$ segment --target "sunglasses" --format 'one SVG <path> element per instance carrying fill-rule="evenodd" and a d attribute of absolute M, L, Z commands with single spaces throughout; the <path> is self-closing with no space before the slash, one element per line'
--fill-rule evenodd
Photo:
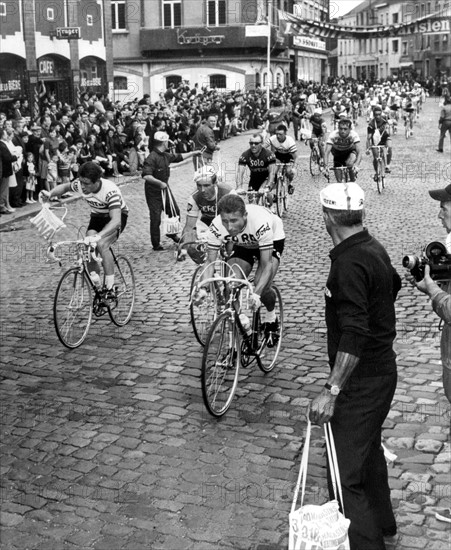
<path fill-rule="evenodd" d="M 249 143 L 251 146 L 254 145 L 259 145 L 263 142 L 249 142 Z"/>

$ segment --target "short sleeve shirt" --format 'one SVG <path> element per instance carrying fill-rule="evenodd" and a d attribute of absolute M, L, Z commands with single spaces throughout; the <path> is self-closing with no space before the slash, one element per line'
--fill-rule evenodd
<path fill-rule="evenodd" d="M 218 250 L 223 243 L 231 242 L 238 246 L 250 249 L 258 249 L 263 250 L 268 249 L 272 250 L 274 241 L 283 240 L 285 236 L 282 220 L 265 207 L 257 205 L 246 205 L 247 217 L 247 223 L 241 232 L 237 235 L 232 237 L 222 223 L 221 216 L 219 215 L 215 217 L 210 226 L 210 230 L 207 234 L 207 243 L 209 248 Z"/>
<path fill-rule="evenodd" d="M 219 184 L 217 187 L 217 194 L 211 199 L 204 198 L 199 191 L 195 191 L 188 199 L 187 212 L 187 217 L 199 218 L 199 214 L 202 222 L 209 226 L 217 214 L 217 203 L 221 198 L 229 193 L 232 189 L 229 185 L 223 184 Z"/>
<path fill-rule="evenodd" d="M 246 150 L 239 159 L 238 164 L 242 166 L 247 166 L 250 171 L 250 179 L 251 183 L 255 183 L 260 185 L 268 178 L 269 172 L 269 166 L 276 163 L 276 158 L 273 152 L 267 149 L 262 148 L 258 156 L 253 155 L 250 149 Z"/>
<path fill-rule="evenodd" d="M 340 137 L 339 130 L 335 130 L 330 133 L 326 143 L 332 146 L 332 150 L 336 152 L 341 153 L 351 152 L 355 150 L 355 145 L 361 141 L 357 133 L 353 130 L 351 130 L 348 136 L 344 138 Z"/>
<path fill-rule="evenodd" d="M 120 208 L 123 213 L 128 213 L 128 208 L 117 185 L 109 180 L 101 178 L 101 189 L 97 193 L 84 194 L 79 180 L 74 180 L 71 184 L 71 189 L 82 197 L 90 206 L 92 214 L 104 215 L 107 214 L 114 209 Z"/>
<path fill-rule="evenodd" d="M 291 162 L 296 154 L 297 150 L 296 142 L 291 136 L 287 136 L 283 143 L 279 141 L 276 135 L 270 137 L 269 143 L 274 154 L 277 160 L 282 163 L 287 163 Z"/>

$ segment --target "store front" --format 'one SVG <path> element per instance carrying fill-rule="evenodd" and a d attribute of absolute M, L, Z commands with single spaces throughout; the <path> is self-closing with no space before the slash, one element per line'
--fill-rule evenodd
<path fill-rule="evenodd" d="M 47 95 L 55 94 L 56 100 L 65 103 L 71 103 L 72 99 L 72 90 L 71 79 L 70 62 L 68 59 L 55 55 L 47 55 L 37 59 L 38 79 L 44 83 L 45 88 Z"/>
<path fill-rule="evenodd" d="M 0 110 L 4 106 L 18 99 L 22 99 L 26 97 L 26 84 L 25 80 L 26 68 L 26 64 L 25 59 L 15 55 L 9 54 L 0 54 Z"/>
<path fill-rule="evenodd" d="M 80 59 L 80 89 L 81 93 L 92 92 L 100 94 L 102 93 L 107 94 L 108 92 L 108 87 L 106 71 L 106 62 L 98 57 L 91 56 Z"/>

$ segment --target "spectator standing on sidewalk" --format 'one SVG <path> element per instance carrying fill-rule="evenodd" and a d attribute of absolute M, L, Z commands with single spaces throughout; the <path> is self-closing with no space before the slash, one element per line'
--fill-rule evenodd
<path fill-rule="evenodd" d="M 440 135 L 439 140 L 437 152 L 443 152 L 444 140 L 448 131 L 450 139 L 451 144 L 451 98 L 449 95 L 445 97 L 443 106 L 440 113 L 439 124 Z"/>
<path fill-rule="evenodd" d="M 356 183 L 332 184 L 321 191 L 320 196 L 326 229 L 332 239 L 334 246 L 330 253 L 331 267 L 325 290 L 328 353 L 331 373 L 321 393 L 311 403 L 310 420 L 315 424 L 331 423 L 334 436 L 343 493 L 343 507 L 350 522 L 349 534 L 351 550 L 385 550 L 384 536 L 395 536 L 397 527 L 390 499 L 387 468 L 381 441 L 382 425 L 389 411 L 397 381 L 396 355 L 393 349 L 396 322 L 394 302 L 401 285 L 400 277 L 395 270 L 385 249 L 363 226 L 364 212 L 364 191 Z"/>
<path fill-rule="evenodd" d="M 160 234 L 161 214 L 164 209 L 169 216 L 171 216 L 169 201 L 166 201 L 166 205 L 163 204 L 162 190 L 171 195 L 176 213 L 179 217 L 180 211 L 169 187 L 168 182 L 170 174 L 170 164 L 180 162 L 185 159 L 200 155 L 200 151 L 191 152 L 180 154 L 175 154 L 168 152 L 170 146 L 169 137 L 165 132 L 157 132 L 154 136 L 154 148 L 145 160 L 142 172 L 142 176 L 145 181 L 145 194 L 150 216 L 150 235 L 152 247 L 156 251 L 160 251 L 165 249 L 160 242 Z M 175 235 L 166 235 L 177 243 L 180 239 Z"/>
<path fill-rule="evenodd" d="M 200 125 L 195 134 L 194 139 L 195 151 L 199 151 L 205 147 L 202 157 L 205 164 L 210 164 L 212 161 L 214 152 L 221 148 L 216 144 L 214 130 L 216 128 L 217 120 L 216 116 L 210 114 L 204 122 Z M 198 170 L 198 154 L 193 159 L 195 170 Z"/>

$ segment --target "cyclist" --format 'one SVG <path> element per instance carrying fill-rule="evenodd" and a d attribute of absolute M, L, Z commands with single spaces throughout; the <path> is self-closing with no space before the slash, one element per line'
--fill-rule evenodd
<path fill-rule="evenodd" d="M 255 205 L 246 205 L 243 199 L 238 194 L 228 194 L 218 202 L 218 215 L 211 224 L 207 242 L 207 262 L 211 267 L 207 268 L 203 274 L 202 279 L 213 277 L 214 267 L 214 262 L 223 243 L 233 242 L 233 249 L 228 262 L 237 278 L 243 278 L 243 273 L 248 278 L 256 259 L 258 263 L 254 283 L 254 291 L 250 297 L 251 306 L 257 310 L 263 302 L 265 308 L 262 312 L 262 318 L 268 347 L 275 346 L 278 340 L 279 321 L 276 317 L 275 308 L 276 295 L 270 286 L 278 270 L 284 247 L 285 235 L 282 220 L 263 206 Z M 206 296 L 206 289 L 200 289 L 193 297 L 194 301 L 198 303 Z"/>
<path fill-rule="evenodd" d="M 337 100 L 333 106 L 331 110 L 332 114 L 332 120 L 334 128 L 335 130 L 338 126 L 338 122 L 339 124 L 340 119 L 346 116 L 346 110 L 345 106 L 343 106 L 341 102 Z"/>
<path fill-rule="evenodd" d="M 310 118 L 310 122 L 312 127 L 312 137 L 318 138 L 318 144 L 321 156 L 322 162 L 324 162 L 324 158 L 325 154 L 324 147 L 325 138 L 327 130 L 327 127 L 323 117 L 321 109 L 315 109 L 313 113 Z M 313 148 L 313 144 L 310 140 L 310 148 Z"/>
<path fill-rule="evenodd" d="M 390 135 L 390 128 L 389 119 L 382 114 L 382 107 L 378 105 L 373 108 L 373 117 L 370 121 L 367 128 L 367 154 L 370 153 L 372 145 L 376 145 L 385 146 L 387 150 L 385 172 L 390 174 L 390 165 L 392 157 L 392 141 Z M 373 166 L 376 172 L 377 168 L 377 151 L 373 149 Z M 376 174 L 374 177 L 375 181 L 377 180 Z"/>
<path fill-rule="evenodd" d="M 352 125 L 352 121 L 347 118 L 342 118 L 339 122 L 338 129 L 330 133 L 326 142 L 325 157 L 325 165 L 328 166 L 330 154 L 334 157 L 334 168 L 348 166 L 349 172 L 350 180 L 355 182 L 357 175 L 359 165 L 360 166 L 362 155 L 360 144 L 360 139 L 356 131 L 351 129 Z M 342 171 L 336 169 L 335 175 L 338 182 L 342 182 Z"/>
<path fill-rule="evenodd" d="M 413 125 L 415 117 L 416 108 L 414 104 L 413 104 L 411 92 L 408 92 L 403 99 L 402 104 L 404 123 L 409 126 L 410 130 L 410 135 L 413 136 Z"/>
<path fill-rule="evenodd" d="M 218 211 L 217 209 L 219 200 L 233 189 L 225 183 L 218 183 L 217 173 L 212 165 L 207 165 L 198 169 L 194 174 L 193 180 L 196 184 L 197 190 L 190 195 L 187 206 L 187 214 L 185 226 L 182 232 L 181 244 L 196 241 L 198 237 L 206 233 L 212 221 L 217 215 Z M 197 263 L 201 263 L 204 255 L 197 245 L 191 244 L 187 246 L 187 254 Z M 182 250 L 176 258 L 181 261 L 186 257 Z"/>
<path fill-rule="evenodd" d="M 103 170 L 96 162 L 89 161 L 81 165 L 78 172 L 78 178 L 69 183 L 59 185 L 51 191 L 41 191 L 41 196 L 48 200 L 61 196 L 68 192 L 74 192 L 80 195 L 87 202 L 91 209 L 91 216 L 86 232 L 85 243 L 97 248 L 102 258 L 105 276 L 104 295 L 106 300 L 115 300 L 114 281 L 114 261 L 110 249 L 111 245 L 115 243 L 127 224 L 128 208 L 117 185 L 110 180 L 102 178 Z M 89 270 L 99 272 L 98 262 L 92 261 L 89 265 Z"/>
<path fill-rule="evenodd" d="M 288 131 L 289 121 L 289 116 L 287 110 L 285 106 L 280 99 L 274 99 L 271 104 L 270 108 L 265 115 L 263 120 L 267 121 L 267 129 L 268 133 L 272 136 L 275 132 L 278 125 L 283 124 Z"/>
<path fill-rule="evenodd" d="M 261 134 L 255 133 L 250 138 L 249 142 L 250 148 L 239 157 L 236 184 L 238 193 L 244 189 L 244 178 L 246 167 L 250 169 L 250 178 L 248 186 L 248 190 L 263 191 L 265 187 L 271 192 L 275 185 L 276 162 L 276 158 L 273 152 L 263 147 L 263 138 Z M 270 192 L 267 197 L 271 205 L 274 198 Z"/>
<path fill-rule="evenodd" d="M 293 195 L 294 191 L 293 179 L 295 174 L 294 167 L 297 156 L 297 148 L 295 140 L 291 136 L 287 136 L 287 128 L 282 124 L 277 126 L 275 135 L 269 137 L 266 144 L 268 148 L 273 152 L 277 161 L 288 165 L 286 168 L 286 174 L 288 181 L 288 193 Z"/>

